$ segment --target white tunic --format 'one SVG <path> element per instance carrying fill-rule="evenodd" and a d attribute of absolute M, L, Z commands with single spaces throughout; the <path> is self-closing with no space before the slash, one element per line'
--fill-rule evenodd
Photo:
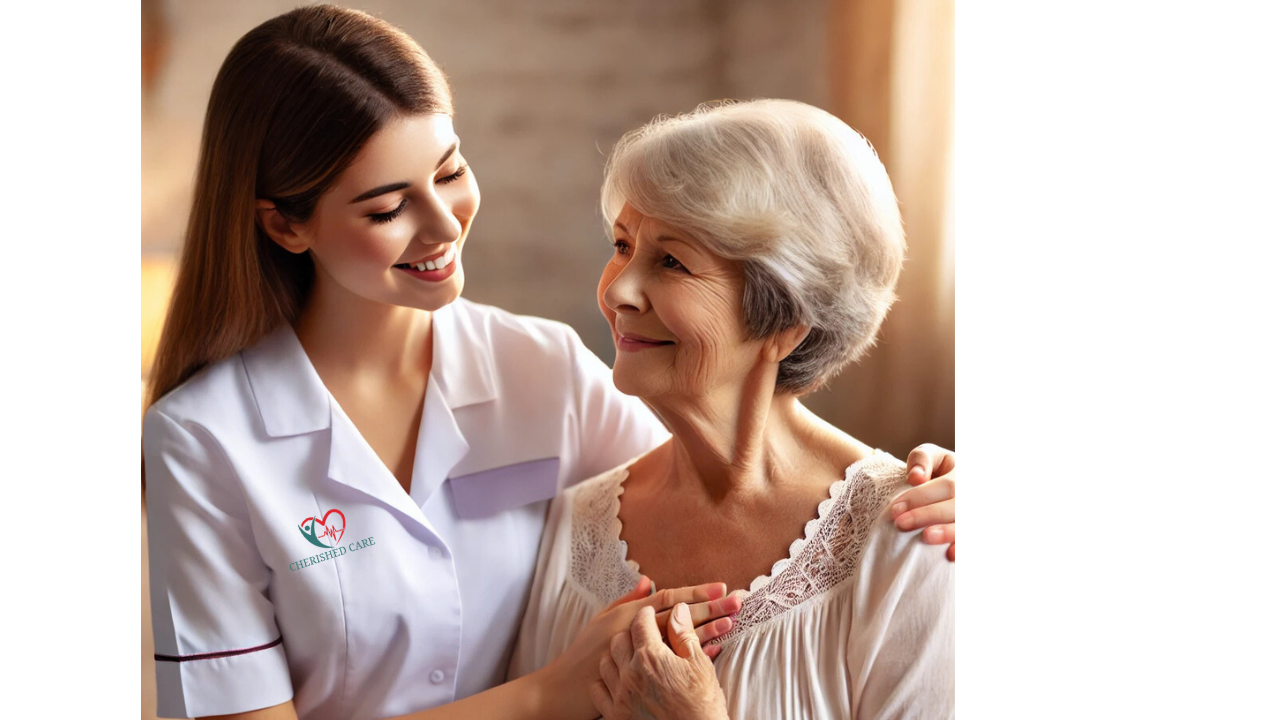
<path fill-rule="evenodd" d="M 954 716 L 954 568 L 940 547 L 922 544 L 918 533 L 898 532 L 887 511 L 891 499 L 907 487 L 904 463 L 879 452 L 847 469 L 790 549 L 790 557 L 775 562 L 769 574 L 755 579 L 714 667 L 733 719 L 826 718 L 946 718 Z M 627 467 L 623 466 L 572 488 L 553 502 L 539 555 L 539 566 L 508 676 L 512 679 L 540 668 L 565 649 L 585 624 L 610 602 L 636 586 L 641 569 L 627 558 L 618 513 Z"/>
<path fill-rule="evenodd" d="M 144 423 L 152 619 L 154 627 L 159 714 L 169 718 L 251 711 L 292 698 L 303 720 L 383 718 L 435 707 L 501 683 L 529 591 L 549 500 L 558 490 L 656 446 L 668 436 L 644 405 L 615 391 L 609 370 L 564 324 L 523 317 L 460 300 L 433 315 L 434 362 L 425 397 L 409 494 L 404 491 L 321 382 L 292 329 L 286 325 L 248 350 L 207 368 L 148 408 Z"/>

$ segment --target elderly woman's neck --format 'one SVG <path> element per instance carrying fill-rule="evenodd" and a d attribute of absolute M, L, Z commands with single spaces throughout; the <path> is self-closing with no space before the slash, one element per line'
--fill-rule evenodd
<path fill-rule="evenodd" d="M 691 482 L 700 485 L 713 500 L 773 491 L 779 482 L 793 482 L 833 463 L 844 465 L 860 459 L 866 447 L 841 433 L 804 407 L 794 395 L 769 395 L 753 400 L 750 393 L 730 398 L 704 398 L 686 405 L 652 403 L 674 435 L 669 452 L 665 453 L 665 474 L 668 482 L 688 487 Z"/>

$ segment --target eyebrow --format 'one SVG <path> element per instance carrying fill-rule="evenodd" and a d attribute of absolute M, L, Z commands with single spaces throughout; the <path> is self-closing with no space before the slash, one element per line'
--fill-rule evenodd
<path fill-rule="evenodd" d="M 387 193 L 396 191 L 411 187 L 412 183 L 405 181 L 400 181 L 376 187 L 361 194 L 351 200 L 349 204 L 358 203 Z M 459 141 L 455 140 L 441 157 L 437 164 L 435 169 L 438 170 L 445 162 L 459 148 Z"/>

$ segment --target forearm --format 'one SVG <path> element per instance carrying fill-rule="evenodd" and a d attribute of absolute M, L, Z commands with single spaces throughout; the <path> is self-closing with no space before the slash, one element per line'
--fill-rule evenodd
<path fill-rule="evenodd" d="M 570 687 L 553 669 L 544 669 L 453 703 L 392 718 L 387 720 L 469 720 L 479 717 L 492 717 L 507 720 L 585 720 L 598 716 L 583 689 Z M 243 713 L 206 718 L 205 720 L 298 720 L 292 700 L 279 705 Z"/>
<path fill-rule="evenodd" d="M 597 716 L 585 689 L 572 686 L 556 672 L 554 663 L 546 668 L 450 704 L 402 716 L 393 720 L 470 720 L 477 717 L 500 717 L 506 720 L 586 720 Z"/>

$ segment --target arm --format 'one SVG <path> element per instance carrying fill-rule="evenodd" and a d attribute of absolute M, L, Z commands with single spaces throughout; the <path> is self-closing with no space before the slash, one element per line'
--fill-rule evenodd
<path fill-rule="evenodd" d="M 648 618 L 671 617 L 671 606 L 683 608 L 686 633 L 692 646 L 710 667 L 710 659 L 699 649 L 702 643 L 713 640 L 729 630 L 732 624 L 720 619 L 741 608 L 737 597 L 726 598 L 723 583 L 649 593 L 650 582 L 645 577 L 632 593 L 616 601 L 594 618 L 563 654 L 546 667 L 510 682 L 450 704 L 396 717 L 391 720 L 468 720 L 479 717 L 503 718 L 507 720 L 584 720 L 597 715 L 586 692 L 597 677 L 599 660 L 615 635 L 626 630 L 637 616 L 646 613 Z M 268 708 L 217 717 L 238 720 L 297 720 L 292 700 Z"/>
<path fill-rule="evenodd" d="M 851 628 L 845 666 L 854 685 L 855 717 L 861 720 L 895 720 L 954 717 L 955 687 L 954 648 L 954 565 L 893 529 L 882 513 L 871 536 L 858 574 L 856 621 Z"/>

